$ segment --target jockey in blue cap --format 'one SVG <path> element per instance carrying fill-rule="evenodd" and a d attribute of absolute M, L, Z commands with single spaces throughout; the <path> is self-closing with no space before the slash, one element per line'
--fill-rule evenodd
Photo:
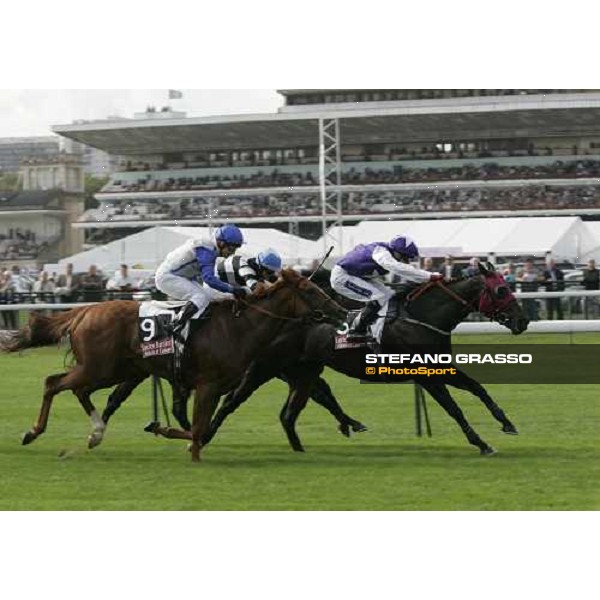
<path fill-rule="evenodd" d="M 392 239 L 389 243 L 379 242 L 357 246 L 338 261 L 331 274 L 331 285 L 336 292 L 355 301 L 367 303 L 360 316 L 349 332 L 349 337 L 366 335 L 368 326 L 374 322 L 380 309 L 396 293 L 381 281 L 383 275 L 391 273 L 399 277 L 402 283 L 420 283 L 443 279 L 442 274 L 429 272 L 414 267 L 407 263 L 419 257 L 419 251 L 414 241 L 408 235 L 401 235 Z"/>
<path fill-rule="evenodd" d="M 215 264 L 218 257 L 226 258 L 234 254 L 244 241 L 242 233 L 236 225 L 228 224 L 218 228 L 213 236 L 189 241 L 169 253 L 157 270 L 155 278 L 156 288 L 175 299 L 189 301 L 180 314 L 175 327 L 175 331 L 180 331 L 188 320 L 198 311 L 202 314 L 211 301 L 219 301 L 230 299 L 232 294 L 236 298 L 243 298 L 248 292 L 243 286 L 224 282 L 215 273 Z"/>

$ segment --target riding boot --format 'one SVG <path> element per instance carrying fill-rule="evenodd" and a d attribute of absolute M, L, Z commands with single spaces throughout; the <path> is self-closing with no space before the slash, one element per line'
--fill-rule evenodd
<path fill-rule="evenodd" d="M 195 315 L 198 310 L 197 306 L 193 302 L 189 301 L 184 307 L 175 321 L 173 325 L 173 334 L 175 338 L 176 336 L 182 332 L 187 322 Z"/>
<path fill-rule="evenodd" d="M 347 335 L 347 338 L 351 338 L 366 337 L 368 330 L 368 328 L 376 319 L 381 306 L 376 300 L 368 303 L 352 326 Z"/>

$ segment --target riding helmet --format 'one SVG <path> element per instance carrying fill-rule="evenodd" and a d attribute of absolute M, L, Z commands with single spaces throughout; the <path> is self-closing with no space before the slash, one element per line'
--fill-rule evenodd
<path fill-rule="evenodd" d="M 218 228 L 215 235 L 216 240 L 227 244 L 240 246 L 244 243 L 243 235 L 241 231 L 236 225 L 232 224 L 227 224 Z"/>
<path fill-rule="evenodd" d="M 282 261 L 281 257 L 277 251 L 271 248 L 266 250 L 259 253 L 257 257 L 257 262 L 260 268 L 268 270 L 272 272 L 277 272 L 281 270 L 282 266 Z"/>
<path fill-rule="evenodd" d="M 401 235 L 395 237 L 390 241 L 389 246 L 391 250 L 407 257 L 411 259 L 417 258 L 419 255 L 419 251 L 417 246 L 413 240 L 409 236 L 405 235 Z"/>

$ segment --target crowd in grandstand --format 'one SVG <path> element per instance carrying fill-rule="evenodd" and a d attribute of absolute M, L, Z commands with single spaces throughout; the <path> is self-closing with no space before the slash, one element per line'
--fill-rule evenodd
<path fill-rule="evenodd" d="M 594 147 L 573 145 L 557 146 L 541 146 L 530 143 L 517 147 L 501 146 L 492 148 L 478 142 L 456 142 L 452 143 L 435 143 L 423 146 L 388 146 L 372 148 L 368 146 L 342 149 L 341 159 L 343 163 L 441 160 L 488 159 L 492 162 L 497 158 L 554 157 L 561 161 L 564 157 L 597 155 L 598 151 Z M 206 168 L 254 167 L 309 165 L 318 165 L 318 153 L 316 148 L 311 149 L 295 148 L 297 149 L 229 151 L 199 154 L 182 154 L 175 160 L 165 158 L 152 160 L 133 158 L 119 163 L 117 170 L 121 172 L 140 172 Z"/>
<path fill-rule="evenodd" d="M 485 211 L 579 209 L 600 209 L 600 185 L 580 186 L 532 184 L 518 187 L 484 188 L 440 188 L 343 193 L 342 198 L 342 208 L 345 213 L 351 215 L 378 213 L 412 213 L 438 211 Z M 103 202 L 99 208 L 88 211 L 80 218 L 82 222 L 175 221 L 190 219 L 258 217 L 313 216 L 320 214 L 321 206 L 318 194 L 283 194 L 243 196 L 230 196 L 218 198 L 201 198 L 167 201 L 131 201 Z"/>
<path fill-rule="evenodd" d="M 7 260 L 11 260 L 35 258 L 43 249 L 47 244 L 47 242 L 39 242 L 34 231 L 26 229 L 15 228 L 11 228 L 4 232 L 0 232 L 0 259 Z"/>
<path fill-rule="evenodd" d="M 467 164 L 452 168 L 409 168 L 398 165 L 391 168 L 351 168 L 341 173 L 341 184 L 348 185 L 396 184 L 448 181 L 479 181 L 547 178 L 552 179 L 589 178 L 600 176 L 600 160 L 580 160 L 578 161 L 556 161 L 550 164 L 536 165 L 501 165 L 492 162 L 480 165 Z M 275 169 L 269 172 L 259 171 L 249 175 L 198 175 L 164 178 L 155 177 L 150 173 L 134 181 L 127 181 L 116 179 L 105 186 L 103 192 L 140 192 L 227 189 L 318 186 L 318 176 L 315 170 L 311 171 L 288 173 Z"/>

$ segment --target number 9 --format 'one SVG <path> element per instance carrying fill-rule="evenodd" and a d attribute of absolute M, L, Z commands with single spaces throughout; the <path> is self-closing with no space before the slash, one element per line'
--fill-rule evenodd
<path fill-rule="evenodd" d="M 146 318 L 141 321 L 140 329 L 148 335 L 143 337 L 143 341 L 145 342 L 149 341 L 153 339 L 156 333 L 156 326 L 154 320 L 150 318 Z"/>

